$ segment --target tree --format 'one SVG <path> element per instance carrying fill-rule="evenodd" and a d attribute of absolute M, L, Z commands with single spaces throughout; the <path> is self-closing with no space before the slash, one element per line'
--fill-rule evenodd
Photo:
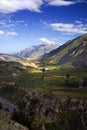
<path fill-rule="evenodd" d="M 70 75 L 71 74 L 66 74 L 66 78 L 65 83 L 66 87 L 69 87 Z"/>
<path fill-rule="evenodd" d="M 87 87 L 87 77 L 84 77 L 83 80 L 83 86 L 86 87 Z"/>
<path fill-rule="evenodd" d="M 45 66 L 44 68 L 43 66 L 41 70 L 42 72 L 42 80 L 44 80 L 44 73 L 46 70 Z"/>
<path fill-rule="evenodd" d="M 0 105 L 0 109 L 3 109 L 3 106 L 1 102 Z"/>

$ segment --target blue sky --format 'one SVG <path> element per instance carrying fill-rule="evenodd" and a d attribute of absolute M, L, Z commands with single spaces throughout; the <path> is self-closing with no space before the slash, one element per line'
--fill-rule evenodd
<path fill-rule="evenodd" d="M 51 43 L 55 43 L 59 45 L 63 44 L 67 41 L 77 37 L 85 33 L 87 33 L 87 1 L 85 0 L 0 0 L 0 53 L 9 53 L 21 51 L 23 49 L 33 45 L 37 45 L 42 43 L 46 43 L 50 44 Z"/>

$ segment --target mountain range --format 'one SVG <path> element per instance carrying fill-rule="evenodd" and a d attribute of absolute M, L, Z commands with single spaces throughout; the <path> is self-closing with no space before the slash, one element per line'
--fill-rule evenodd
<path fill-rule="evenodd" d="M 47 64 L 53 64 L 62 65 L 71 64 L 75 66 L 86 67 L 87 67 L 87 34 L 85 34 L 81 36 L 67 42 L 58 48 L 45 55 L 42 60 L 44 62 Z"/>
<path fill-rule="evenodd" d="M 25 66 L 32 66 L 37 68 L 37 64 L 36 66 L 33 62 L 37 60 L 39 60 L 42 64 L 42 62 L 46 64 L 50 64 L 65 65 L 71 65 L 81 67 L 87 67 L 87 34 L 85 34 L 83 35 L 78 37 L 72 40 L 71 40 L 60 46 L 59 46 L 56 44 L 43 44 L 35 46 L 32 46 L 28 48 L 23 49 L 22 51 L 15 54 L 16 55 L 4 54 L 0 54 L 0 60 L 7 61 L 14 61 L 19 62 Z"/>

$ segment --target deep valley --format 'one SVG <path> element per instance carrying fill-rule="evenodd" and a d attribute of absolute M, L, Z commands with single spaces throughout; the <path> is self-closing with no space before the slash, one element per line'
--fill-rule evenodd
<path fill-rule="evenodd" d="M 12 56 L 7 54 L 0 54 L 0 130 L 56 130 L 87 130 L 87 34 L 84 34 L 84 35 L 66 43 L 63 45 L 42 56 L 37 59 L 33 59 L 28 57 L 26 58 L 13 55 Z M 41 54 L 41 49 L 40 52 Z"/>

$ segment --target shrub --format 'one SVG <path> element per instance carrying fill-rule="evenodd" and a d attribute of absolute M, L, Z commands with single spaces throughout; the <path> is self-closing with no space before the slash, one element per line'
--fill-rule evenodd
<path fill-rule="evenodd" d="M 70 81 L 72 80 L 65 80 L 65 86 L 71 88 L 78 88 L 79 86 L 79 81 L 75 80 Z"/>

